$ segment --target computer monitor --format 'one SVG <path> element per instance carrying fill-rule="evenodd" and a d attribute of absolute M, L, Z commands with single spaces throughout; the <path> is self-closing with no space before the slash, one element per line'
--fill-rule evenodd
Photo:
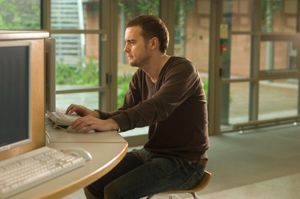
<path fill-rule="evenodd" d="M 49 33 L 45 32 L 36 32 L 0 31 L 0 160 L 8 158 L 40 147 L 45 145 L 45 65 L 46 61 L 45 56 L 45 39 L 49 37 Z"/>
<path fill-rule="evenodd" d="M 31 116 L 30 112 L 31 108 L 30 99 L 31 87 L 30 76 L 32 75 L 30 72 L 30 43 L 28 42 L 1 42 L 0 45 L 0 112 L 1 110 L 0 119 L 0 151 L 6 150 L 31 142 Z"/>

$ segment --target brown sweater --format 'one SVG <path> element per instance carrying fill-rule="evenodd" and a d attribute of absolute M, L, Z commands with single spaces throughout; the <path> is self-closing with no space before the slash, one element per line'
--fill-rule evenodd
<path fill-rule="evenodd" d="M 159 75 L 157 82 L 154 84 L 146 74 L 145 72 L 140 69 L 134 74 L 127 93 L 125 97 L 123 106 L 115 112 L 107 113 L 99 111 L 102 119 L 112 118 L 118 123 L 121 131 L 125 131 L 138 127 L 149 126 L 149 130 L 148 135 L 149 139 L 144 147 L 155 153 L 162 155 L 172 155 L 184 158 L 190 160 L 197 160 L 206 158 L 205 152 L 208 148 L 207 111 L 206 100 L 201 79 L 199 74 L 190 61 L 186 59 L 178 57 L 171 57 L 162 69 Z"/>

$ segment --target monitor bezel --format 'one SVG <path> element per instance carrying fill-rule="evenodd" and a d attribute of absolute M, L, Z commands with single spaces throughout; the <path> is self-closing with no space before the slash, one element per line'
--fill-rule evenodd
<path fill-rule="evenodd" d="M 0 152 L 1 152 L 12 149 L 18 147 L 28 144 L 32 143 L 32 109 L 32 77 L 31 79 L 32 73 L 32 62 L 31 58 L 32 50 L 32 45 L 30 41 L 26 40 L 25 41 L 19 40 L 15 40 L 17 41 L 1 41 L 0 44 L 0 48 L 5 47 L 27 47 L 28 49 L 28 97 L 28 133 L 27 131 L 28 138 L 18 141 L 0 146 Z"/>

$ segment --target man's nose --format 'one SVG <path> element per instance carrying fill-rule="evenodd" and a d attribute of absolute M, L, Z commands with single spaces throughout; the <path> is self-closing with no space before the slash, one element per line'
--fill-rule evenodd
<path fill-rule="evenodd" d="M 123 50 L 124 52 L 128 52 L 128 45 L 126 43 Z"/>

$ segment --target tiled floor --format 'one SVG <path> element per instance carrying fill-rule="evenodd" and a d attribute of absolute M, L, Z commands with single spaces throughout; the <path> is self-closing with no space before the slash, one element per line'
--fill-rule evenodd
<path fill-rule="evenodd" d="M 273 179 L 263 181 L 230 189 L 224 190 L 203 195 L 201 195 L 200 199 L 220 199 L 218 198 L 227 199 L 243 199 L 247 198 L 252 199 L 300 199 L 300 193 L 299 189 L 300 185 L 300 173 L 296 174 L 290 175 Z"/>
<path fill-rule="evenodd" d="M 294 126 L 290 125 L 273 128 L 263 129 L 245 132 L 244 134 L 235 133 L 231 133 L 215 136 L 211 136 L 210 141 L 209 159 L 208 170 L 212 172 L 213 176 L 211 181 L 207 188 L 197 195 L 202 199 L 270 199 L 300 199 L 300 193 L 299 189 L 300 185 L 300 126 Z M 79 191 L 72 194 L 63 199 L 81 199 L 85 197 L 80 189 Z M 182 194 L 178 197 L 185 198 L 192 198 L 187 194 Z M 153 198 L 155 199 L 161 199 L 169 197 L 160 195 Z"/>

